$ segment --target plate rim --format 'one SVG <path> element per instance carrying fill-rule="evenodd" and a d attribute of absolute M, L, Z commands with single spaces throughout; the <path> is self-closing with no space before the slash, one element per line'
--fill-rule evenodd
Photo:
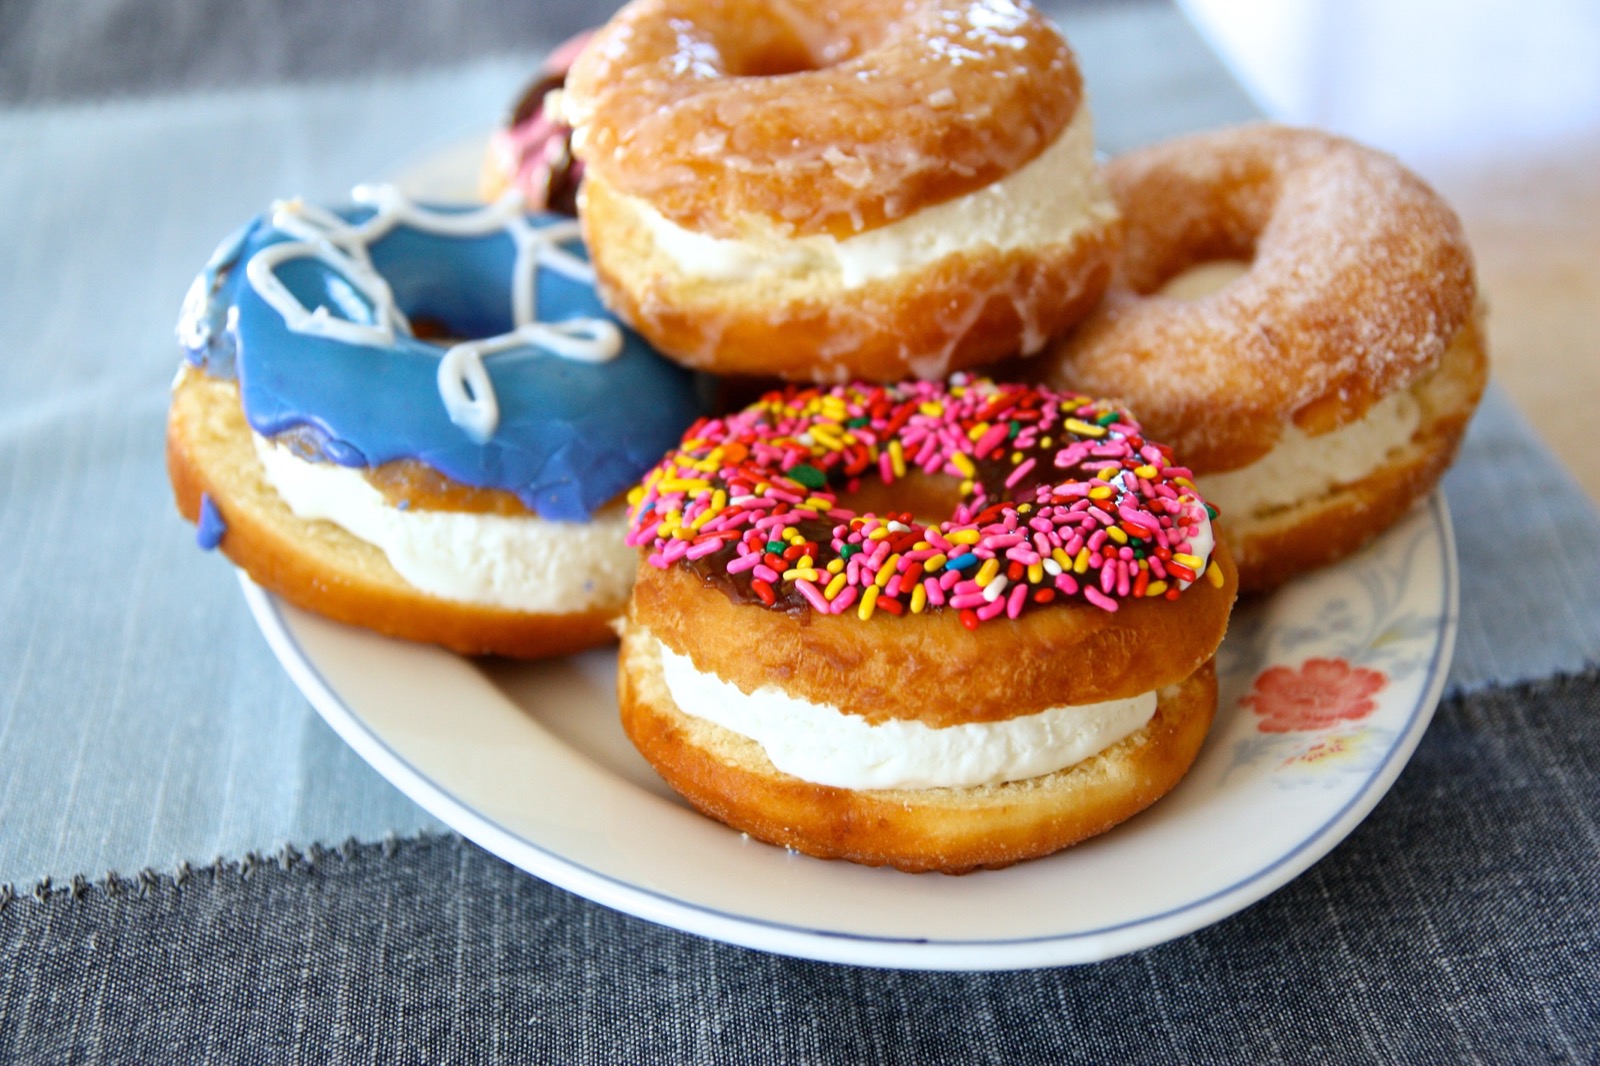
<path fill-rule="evenodd" d="M 1340 844 L 1386 795 L 1418 746 L 1446 687 L 1459 627 L 1459 575 L 1453 526 L 1442 488 L 1435 488 L 1425 502 L 1441 557 L 1441 620 L 1423 685 L 1395 740 L 1357 791 L 1337 810 L 1273 861 L 1202 897 L 1161 912 L 1094 929 L 1044 935 L 982 939 L 873 935 L 811 926 L 734 913 L 637 884 L 577 862 L 523 836 L 475 808 L 400 753 L 349 704 L 322 673 L 283 613 L 283 602 L 238 573 L 247 604 L 275 656 L 324 721 L 373 768 L 436 818 L 503 860 L 554 885 L 621 912 L 679 930 L 746 947 L 820 961 L 908 969 L 995 970 L 1092 963 L 1163 943 L 1206 927 L 1243 910 L 1299 876 Z"/>

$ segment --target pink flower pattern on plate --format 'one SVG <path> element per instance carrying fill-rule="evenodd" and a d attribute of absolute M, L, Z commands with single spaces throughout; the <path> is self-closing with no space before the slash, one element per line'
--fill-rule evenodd
<path fill-rule="evenodd" d="M 1263 733 L 1277 733 L 1325 729 L 1346 721 L 1361 720 L 1378 708 L 1373 697 L 1387 684 L 1388 678 L 1383 672 L 1363 667 L 1354 667 L 1344 659 L 1310 658 L 1296 668 L 1276 666 L 1264 671 L 1256 678 L 1251 692 L 1240 700 L 1261 718 L 1256 727 Z"/>

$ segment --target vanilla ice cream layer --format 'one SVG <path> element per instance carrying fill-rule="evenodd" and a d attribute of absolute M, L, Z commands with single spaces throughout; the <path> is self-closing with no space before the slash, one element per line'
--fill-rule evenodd
<path fill-rule="evenodd" d="M 764 686 L 747 694 L 731 683 L 698 670 L 690 660 L 659 644 L 664 681 L 673 700 L 684 713 L 706 720 L 757 742 L 778 770 L 813 783 L 851 789 L 970 787 L 1003 783 L 1047 774 L 1090 758 L 1145 726 L 1158 705 L 1156 692 L 1090 705 L 1052 708 L 1008 720 L 933 728 L 920 722 L 893 720 L 875 724 L 831 706 L 795 698 L 775 686 Z"/>
<path fill-rule="evenodd" d="M 1411 442 L 1421 422 L 1421 406 L 1409 390 L 1401 389 L 1377 402 L 1359 419 L 1326 433 L 1311 437 L 1294 425 L 1286 426 L 1276 446 L 1258 461 L 1243 468 L 1196 478 L 1203 498 L 1220 508 L 1224 515 L 1256 516 L 1324 496 L 1336 488 L 1359 481 L 1384 465 L 1393 453 Z"/>
<path fill-rule="evenodd" d="M 463 603 L 537 613 L 568 613 L 622 603 L 630 592 L 637 564 L 636 553 L 624 543 L 626 516 L 618 509 L 585 523 L 555 521 L 533 517 L 395 508 L 357 469 L 303 460 L 287 448 L 254 435 L 254 441 L 268 481 L 297 517 L 331 521 L 361 540 L 380 548 L 402 578 L 420 591 Z"/>
<path fill-rule="evenodd" d="M 1094 160 L 1093 124 L 1087 107 L 1080 107 L 1072 121 L 1046 150 L 1022 168 L 995 183 L 866 232 L 841 239 L 827 235 L 787 236 L 762 220 L 750 220 L 744 238 L 720 238 L 690 231 L 667 219 L 642 199 L 619 195 L 619 199 L 651 234 L 656 246 L 684 274 L 713 281 L 744 281 L 765 275 L 834 276 L 845 290 L 931 264 L 949 255 L 986 246 L 1001 251 L 1071 242 L 1079 231 L 1105 224 L 1116 212 Z"/>

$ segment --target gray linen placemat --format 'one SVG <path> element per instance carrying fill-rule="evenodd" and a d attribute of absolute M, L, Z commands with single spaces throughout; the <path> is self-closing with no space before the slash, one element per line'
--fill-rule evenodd
<path fill-rule="evenodd" d="M 1293 883 L 1231 919 L 1165 945 L 1092 966 L 990 974 L 898 972 L 804 961 L 723 945 L 605 910 L 525 875 L 451 835 L 250 858 L 244 863 L 25 890 L 0 906 L 0 951 L 16 962 L 0 980 L 0 1058 L 7 1061 L 626 1062 L 919 1063 L 941 1062 L 1595 1062 L 1600 1042 L 1600 672 L 1448 698 L 1394 790 L 1341 846 Z"/>

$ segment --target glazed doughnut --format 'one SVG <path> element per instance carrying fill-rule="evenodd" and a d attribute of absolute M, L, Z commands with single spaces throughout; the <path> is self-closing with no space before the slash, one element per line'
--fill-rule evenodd
<path fill-rule="evenodd" d="M 1226 627 L 1236 585 L 1231 558 L 1211 536 L 1209 511 L 1165 446 L 1147 441 L 1125 413 L 1099 401 L 957 375 L 948 383 L 788 387 L 731 416 L 698 422 L 630 497 L 630 542 L 645 552 L 623 634 L 618 696 L 625 730 L 647 760 L 697 808 L 759 839 L 822 857 L 954 873 L 1042 856 L 1104 830 L 1147 806 L 1173 787 L 1194 759 L 1216 707 L 1212 657 Z M 918 519 L 915 511 L 946 510 L 943 522 Z M 880 497 L 883 511 L 857 509 Z"/>
<path fill-rule="evenodd" d="M 336 210 L 283 201 L 224 241 L 190 290 L 178 328 L 186 360 L 175 385 L 168 422 L 168 465 L 180 512 L 199 524 L 202 546 L 217 546 L 259 584 L 312 611 L 384 633 L 464 651 L 537 658 L 613 640 L 611 624 L 625 605 L 637 561 L 624 542 L 623 495 L 700 412 L 694 381 L 605 314 L 595 295 L 574 219 L 522 214 L 514 199 L 482 208 L 428 208 L 385 187 L 357 190 L 354 206 Z M 459 338 L 435 345 L 418 332 Z"/>
<path fill-rule="evenodd" d="M 480 177 L 480 196 L 491 203 L 512 190 L 521 195 L 527 210 L 547 210 L 570 216 L 577 215 L 576 196 L 582 177 L 582 165 L 570 154 L 571 128 L 554 114 L 547 101 L 563 87 L 568 69 L 591 35 L 587 30 L 569 39 L 549 55 L 516 104 L 504 126 L 491 135 Z"/>
<path fill-rule="evenodd" d="M 661 350 L 690 366 L 721 372 L 813 381 L 929 379 L 1019 353 L 1031 353 L 1089 311 L 1107 283 L 1117 234 L 1115 213 L 1094 161 L 1092 124 L 1074 57 L 1056 29 L 1022 0 L 848 0 L 826 5 L 794 5 L 775 0 L 634 0 L 597 33 L 575 62 L 560 102 L 586 173 L 579 207 L 605 298 Z"/>
<path fill-rule="evenodd" d="M 1327 133 L 1259 124 L 1177 139 L 1112 160 L 1107 173 L 1126 224 L 1126 244 L 1114 283 L 1102 306 L 1037 367 L 1053 386 L 1114 394 L 1192 465 L 1204 494 L 1219 508 L 1245 591 L 1265 591 L 1295 574 L 1350 554 L 1391 524 L 1435 485 L 1453 456 L 1484 386 L 1487 372 L 1470 252 L 1456 215 L 1427 185 L 1391 157 Z M 1204 292 L 1184 291 L 1198 268 L 1214 274 Z"/>

